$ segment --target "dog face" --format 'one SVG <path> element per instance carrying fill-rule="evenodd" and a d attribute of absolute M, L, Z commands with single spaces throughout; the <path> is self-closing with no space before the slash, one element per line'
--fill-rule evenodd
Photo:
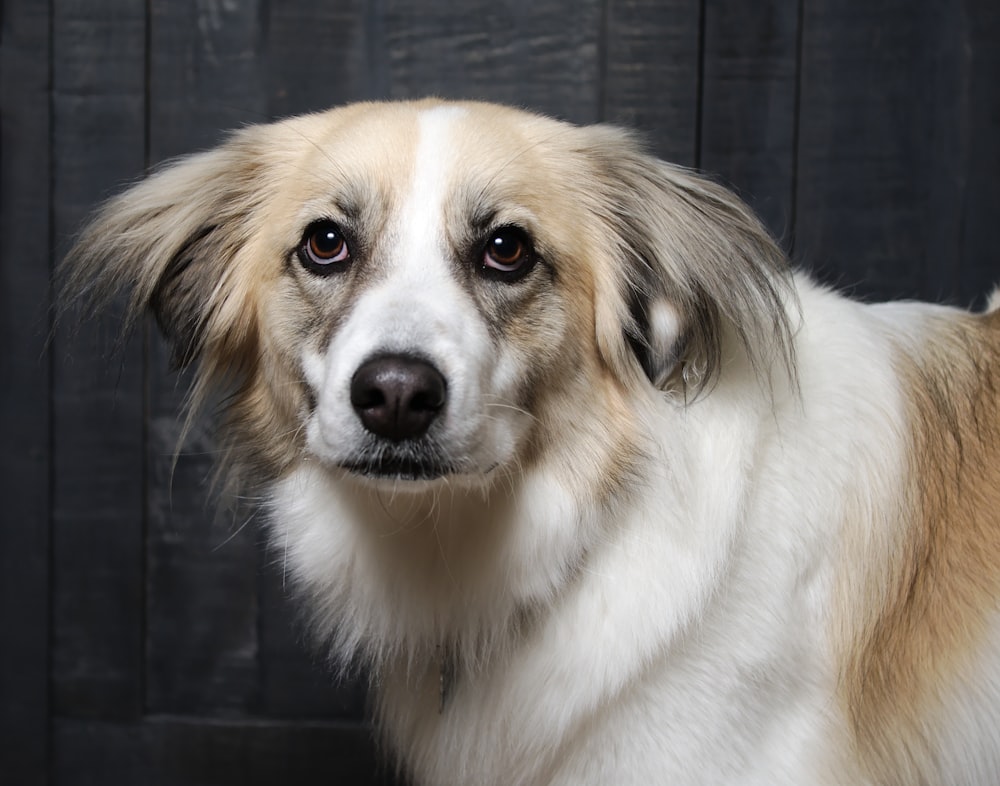
<path fill-rule="evenodd" d="M 240 461 L 262 479 L 275 479 L 305 457 L 368 482 L 481 482 L 534 461 L 554 443 L 565 446 L 582 410 L 610 428 L 636 390 L 700 388 L 715 377 L 721 362 L 723 334 L 733 333 L 754 361 L 787 347 L 782 256 L 750 214 L 723 189 L 644 155 L 626 134 L 606 127 L 580 128 L 514 110 L 484 105 L 422 102 L 414 104 L 364 104 L 241 131 L 221 148 L 177 162 L 110 202 L 68 257 L 70 288 L 100 299 L 129 288 L 135 312 L 150 306 L 172 346 L 175 364 L 198 364 L 195 399 L 211 388 L 228 388 L 230 432 Z M 601 473 L 617 448 L 609 446 L 592 470 Z"/>
<path fill-rule="evenodd" d="M 558 224 L 549 223 L 527 176 L 535 167 L 504 169 L 504 161 L 518 158 L 529 140 L 497 133 L 487 122 L 473 132 L 479 140 L 493 131 L 486 158 L 467 148 L 470 130 L 462 127 L 464 109 L 439 106 L 407 119 L 409 130 L 388 146 L 363 122 L 349 129 L 349 143 L 370 136 L 378 147 L 317 182 L 317 194 L 295 223 L 302 227 L 286 283 L 292 311 L 302 317 L 285 351 L 299 355 L 308 394 L 315 402 L 306 415 L 306 448 L 324 462 L 371 478 L 433 479 L 444 476 L 481 477 L 513 461 L 530 427 L 532 406 L 544 379 L 563 369 L 562 357 L 585 350 L 565 315 L 591 284 L 582 276 L 564 286 L 558 272 L 583 250 L 579 241 L 568 241 Z M 380 178 L 372 178 L 371 161 L 382 157 Z M 317 333 L 311 325 L 330 326 Z"/>

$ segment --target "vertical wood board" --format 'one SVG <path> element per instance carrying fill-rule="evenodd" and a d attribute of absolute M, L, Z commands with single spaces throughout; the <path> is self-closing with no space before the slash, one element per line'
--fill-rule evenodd
<path fill-rule="evenodd" d="M 49 403 L 50 375 L 44 344 L 49 328 L 50 194 L 49 7 L 45 4 L 16 0 L 4 3 L 0 42 L 0 333 L 0 493 L 5 503 L 0 535 L 0 735 L 0 772 L 22 786 L 41 786 L 47 782 L 48 734 L 48 666 L 50 418 Z"/>
<path fill-rule="evenodd" d="M 710 174 L 718 175 L 755 209 L 776 238 L 790 240 L 793 219 L 798 43 L 798 5 L 781 0 L 747 3 L 740 0 L 705 0 L 705 24 L 701 96 L 702 110 L 699 167 Z"/>
<path fill-rule="evenodd" d="M 604 60 L 601 118 L 639 131 L 648 139 L 652 151 L 666 160 L 688 166 L 697 165 L 699 128 L 700 50 L 702 17 L 701 3 L 687 0 L 606 0 L 603 56 Z"/>
<path fill-rule="evenodd" d="M 62 715 L 101 717 L 138 717 L 142 707 L 142 655 L 144 604 L 144 392 L 141 336 L 136 336 L 116 353 L 121 312 L 74 325 L 83 315 L 72 315 L 53 343 L 54 484 L 53 489 L 53 646 L 52 679 L 54 710 Z M 141 173 L 144 162 L 144 65 L 145 20 L 143 9 L 126 0 L 105 3 L 98 9 L 74 0 L 55 0 L 53 27 L 53 179 L 52 210 L 57 256 L 64 256 L 87 213 L 121 183 Z"/>
<path fill-rule="evenodd" d="M 208 715 L 249 713 L 257 702 L 258 680 L 257 654 L 256 533 L 242 519 L 216 511 L 217 501 L 211 495 L 215 446 L 208 414 L 196 419 L 182 445 L 182 412 L 190 375 L 170 373 L 167 348 L 157 336 L 150 344 L 148 651 L 147 705 L 151 711 Z M 150 6 L 149 73 L 150 159 L 155 162 L 217 144 L 228 130 L 243 123 L 266 119 L 266 98 L 259 55 L 264 39 L 267 3 L 249 0 L 220 3 L 191 0 L 153 0 Z"/>

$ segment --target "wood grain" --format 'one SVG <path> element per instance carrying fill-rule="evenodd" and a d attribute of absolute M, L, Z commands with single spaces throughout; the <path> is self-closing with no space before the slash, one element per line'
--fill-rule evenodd
<path fill-rule="evenodd" d="M 60 327 L 46 356 L 50 269 L 86 215 L 105 196 L 168 158 L 215 145 L 233 127 L 358 99 L 437 96 L 505 101 L 579 122 L 607 121 L 638 128 L 659 156 L 709 171 L 741 192 L 805 267 L 868 298 L 916 296 L 977 304 L 999 277 L 993 238 L 1000 202 L 1000 9 L 996 1 L 858 0 L 740 3 L 735 0 L 477 0 L 459 5 L 438 0 L 148 0 L 6 0 L 0 16 L 0 346 L 0 482 L 7 505 L 0 540 L 0 780 L 27 784 L 378 783 L 376 757 L 363 720 L 365 682 L 337 683 L 305 637 L 283 580 L 280 547 L 266 544 L 261 522 L 217 513 L 210 486 L 214 445 L 208 419 L 197 420 L 186 443 L 179 443 L 186 378 L 167 371 L 167 352 L 157 337 L 140 333 L 114 355 L 115 315 L 85 325 L 75 337 Z"/>
<path fill-rule="evenodd" d="M 697 166 L 700 116 L 700 56 L 702 13 L 701 4 L 676 0 L 608 0 L 604 24 L 604 80 L 602 88 L 601 118 L 642 132 L 649 141 L 654 152 L 669 161 L 688 166 Z"/>
<path fill-rule="evenodd" d="M 52 683 L 55 712 L 75 717 L 134 718 L 141 714 L 144 595 L 144 375 L 141 334 L 115 352 L 118 313 L 98 320 L 66 325 L 55 337 L 53 359 L 53 630 Z M 123 0 L 91 10 L 82 2 L 59 0 L 53 4 L 53 179 L 52 210 L 58 255 L 62 257 L 92 206 L 112 192 L 120 183 L 141 174 L 144 163 L 144 13 Z"/>
<path fill-rule="evenodd" d="M 798 5 L 780 0 L 747 3 L 736 0 L 705 0 L 702 96 L 699 167 L 709 173 L 724 173 L 725 179 L 759 214 L 774 236 L 790 243 L 793 221 L 798 49 Z"/>
<path fill-rule="evenodd" d="M 255 527 L 224 511 L 218 514 L 211 494 L 214 442 L 208 414 L 196 420 L 182 445 L 182 413 L 189 377 L 169 371 L 168 352 L 158 335 L 149 346 L 149 479 L 148 592 L 146 704 L 149 711 L 200 715 L 247 714 L 257 705 L 258 661 Z M 242 123 L 259 121 L 266 116 L 266 98 L 259 55 L 264 38 L 266 3 L 248 0 L 221 3 L 156 0 L 151 5 L 149 48 L 149 144 L 152 163 L 215 144 L 227 130 Z"/>
<path fill-rule="evenodd" d="M 834 2 L 828 0 L 804 5 L 796 215 L 796 257 L 826 279 L 870 298 L 913 297 L 952 301 L 961 290 L 981 289 L 989 283 L 981 278 L 990 272 L 979 267 L 959 286 L 961 260 L 992 254 L 980 233 L 985 212 L 996 206 L 995 185 L 973 205 L 966 185 L 970 177 L 983 187 L 982 168 L 997 161 L 996 108 L 996 59 L 988 47 L 974 44 L 983 29 L 960 8 L 932 3 L 910 3 L 897 0 Z M 997 30 L 996 12 L 975 3 L 985 29 Z M 973 57 L 986 58 L 974 85 L 968 64 Z M 975 159 L 969 142 L 974 136 L 980 146 Z M 985 102 L 973 106 L 974 89 Z M 967 231 L 974 225 L 981 227 L 973 238 Z"/>
<path fill-rule="evenodd" d="M 36 786 L 47 783 L 48 735 L 49 570 L 50 374 L 44 343 L 48 331 L 50 240 L 49 198 L 50 190 L 49 6 L 22 0 L 4 3 L 0 47 L 0 319 L 0 491 L 5 504 L 0 534 L 0 773 L 15 783 Z"/>
<path fill-rule="evenodd" d="M 350 724 L 297 722 L 255 722 L 152 717 L 141 725 L 58 721 L 55 730 L 55 741 L 62 754 L 53 779 L 61 786 L 99 786 L 140 784 L 144 786 L 182 786 L 232 784 L 243 786 L 273 786 L 284 784 L 299 786 L 383 786 L 390 783 L 375 758 L 365 728 Z"/>
<path fill-rule="evenodd" d="M 384 17 L 378 21 L 374 55 L 386 65 L 386 97 L 405 98 L 433 95 L 448 98 L 489 100 L 513 104 L 577 122 L 592 122 L 598 119 L 599 46 L 603 4 L 597 0 L 549 0 L 543 3 L 526 0 L 498 3 L 491 0 L 475 0 L 461 5 L 461 13 L 450 3 L 428 3 L 417 0 L 396 0 L 385 4 Z"/>

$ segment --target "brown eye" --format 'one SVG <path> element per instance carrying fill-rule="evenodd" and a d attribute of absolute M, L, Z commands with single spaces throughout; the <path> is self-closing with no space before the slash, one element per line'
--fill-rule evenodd
<path fill-rule="evenodd" d="M 343 263 L 350 261 L 350 252 L 345 238 L 339 227 L 332 221 L 324 220 L 311 225 L 306 231 L 299 249 L 299 257 L 304 267 L 314 272 L 324 274 L 343 269 Z"/>
<path fill-rule="evenodd" d="M 484 273 L 498 276 L 504 280 L 514 280 L 526 274 L 534 264 L 534 252 L 529 239 L 523 231 L 515 227 L 503 227 L 493 232 L 488 239 L 483 254 L 482 264 Z"/>

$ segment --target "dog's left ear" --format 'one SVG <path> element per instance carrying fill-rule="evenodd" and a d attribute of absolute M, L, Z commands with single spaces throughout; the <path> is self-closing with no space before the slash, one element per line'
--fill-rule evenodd
<path fill-rule="evenodd" d="M 794 299 L 786 257 L 748 207 L 726 189 L 690 171 L 648 156 L 625 131 L 597 125 L 583 130 L 586 142 L 583 148 L 593 175 L 583 198 L 605 228 L 612 265 L 599 273 L 595 296 L 597 340 L 601 355 L 616 374 L 625 379 L 641 371 L 659 389 L 684 388 L 685 398 L 703 391 L 719 376 L 727 336 L 735 337 L 758 376 L 766 377 L 776 362 L 794 376 L 788 307 Z"/>

